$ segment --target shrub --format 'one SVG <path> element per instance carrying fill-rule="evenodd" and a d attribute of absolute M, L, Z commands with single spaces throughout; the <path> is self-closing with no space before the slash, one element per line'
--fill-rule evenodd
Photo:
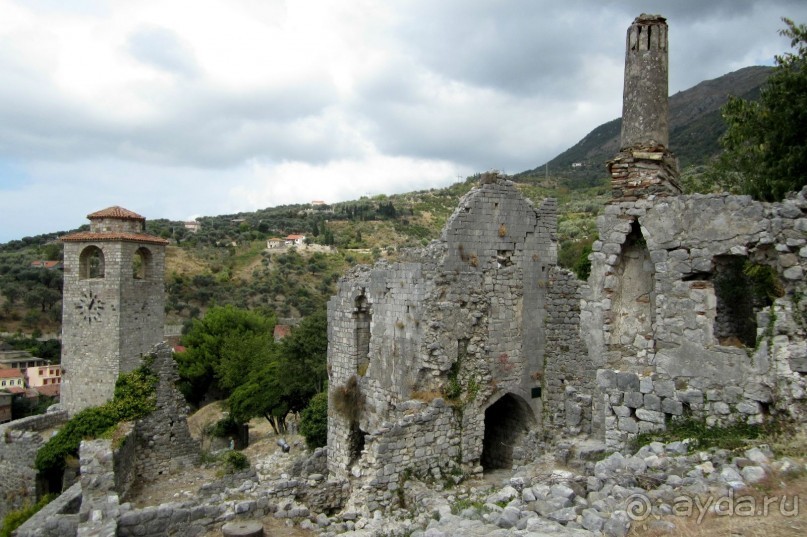
<path fill-rule="evenodd" d="M 237 422 L 231 415 L 227 415 L 211 425 L 208 432 L 214 437 L 221 438 L 237 435 L 239 431 Z"/>
<path fill-rule="evenodd" d="M 307 445 L 309 449 L 313 449 L 327 445 L 327 425 L 328 397 L 326 392 L 320 392 L 313 397 L 306 408 L 301 412 L 300 428 L 300 432 L 304 437 Z"/>
<path fill-rule="evenodd" d="M 242 452 L 236 451 L 227 451 L 222 456 L 222 461 L 225 465 L 228 472 L 231 473 L 247 469 L 250 465 L 248 458 Z"/>
<path fill-rule="evenodd" d="M 52 474 L 64 470 L 66 456 L 77 457 L 81 440 L 99 437 L 120 422 L 140 419 L 156 409 L 156 386 L 158 379 L 149 368 L 150 363 L 147 363 L 135 370 L 121 375 L 116 383 L 113 400 L 101 406 L 84 409 L 71 418 L 56 435 L 51 438 L 37 453 L 35 464 L 38 471 L 45 474 Z"/>
<path fill-rule="evenodd" d="M 357 376 L 353 375 L 348 379 L 344 385 L 336 388 L 333 394 L 332 403 L 335 410 L 351 421 L 357 420 L 363 409 L 364 403 L 364 398 L 360 391 Z"/>

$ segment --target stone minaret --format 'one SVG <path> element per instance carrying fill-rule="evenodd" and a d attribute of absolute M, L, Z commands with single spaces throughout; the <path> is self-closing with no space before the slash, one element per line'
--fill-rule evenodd
<path fill-rule="evenodd" d="M 650 195 L 674 195 L 682 192 L 677 183 L 678 170 L 676 159 L 669 150 L 668 103 L 668 28 L 665 19 L 658 15 L 642 14 L 634 20 L 627 33 L 624 81 L 621 149 L 618 155 L 608 163 L 608 170 L 612 177 L 612 190 L 614 201 L 629 201 Z"/>
<path fill-rule="evenodd" d="M 166 240 L 145 233 L 145 218 L 120 207 L 111 207 L 88 215 L 91 230 L 70 234 L 61 238 L 64 244 L 64 277 L 62 335 L 62 355 L 63 381 L 61 389 L 61 403 L 71 415 L 87 407 L 103 404 L 113 396 L 115 383 L 120 373 L 131 371 L 140 365 L 142 355 L 164 339 L 164 280 Z"/>

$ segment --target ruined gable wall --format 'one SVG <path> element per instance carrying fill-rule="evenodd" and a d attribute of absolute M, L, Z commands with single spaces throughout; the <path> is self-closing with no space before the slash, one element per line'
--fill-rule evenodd
<path fill-rule="evenodd" d="M 696 195 L 610 204 L 598 221 L 601 239 L 593 246 L 591 288 L 586 295 L 581 317 L 590 355 L 596 366 L 604 369 L 598 377 L 602 394 L 594 400 L 604 410 L 606 439 L 612 447 L 621 447 L 637 433 L 662 428 L 671 417 L 687 413 L 716 424 L 739 420 L 758 424 L 768 412 L 798 413 L 804 397 L 803 364 L 805 329 L 797 303 L 804 291 L 803 275 L 807 262 L 807 203 L 804 191 L 795 198 L 774 204 L 758 203 L 745 196 Z M 721 309 L 727 309 L 720 301 L 715 282 L 726 269 L 721 259 L 757 262 L 774 268 L 787 294 L 756 314 L 756 334 L 737 334 L 758 341 L 758 348 L 719 337 Z M 645 248 L 650 261 L 636 265 L 652 283 L 652 292 L 630 304 L 631 283 L 624 278 L 625 253 Z M 650 322 L 627 329 L 620 317 L 636 317 L 636 312 L 649 312 Z M 642 235 L 636 238 L 637 225 Z"/>
<path fill-rule="evenodd" d="M 136 448 L 133 452 L 136 458 L 135 467 L 135 474 L 139 479 L 152 480 L 159 476 L 193 466 L 198 461 L 200 450 L 198 442 L 191 437 L 187 422 L 188 407 L 186 401 L 175 385 L 179 377 L 170 347 L 164 342 L 154 348 L 149 356 L 154 360 L 150 366 L 159 379 L 156 391 L 156 410 L 135 424 Z"/>
<path fill-rule="evenodd" d="M 341 281 L 338 294 L 329 302 L 329 367 L 331 399 L 352 375 L 357 375 L 365 404 L 360 417 L 354 420 L 331 409 L 329 417 L 329 470 L 340 477 L 361 476 L 363 483 L 386 490 L 379 498 L 395 489 L 398 473 L 407 467 L 422 472 L 433 472 L 459 462 L 477 471 L 483 448 L 486 409 L 508 393 L 528 408 L 524 413 L 524 428 L 539 428 L 544 405 L 536 391 L 543 379 L 548 276 L 557 259 L 555 201 L 547 200 L 538 211 L 510 182 L 496 177 L 465 195 L 444 229 L 442 237 L 427 248 L 404 252 L 399 263 L 378 262 L 373 268 L 356 268 Z M 429 400 L 443 396 L 451 403 L 413 414 L 409 398 Z M 360 327 L 366 311 L 370 311 L 370 341 L 364 350 Z M 534 449 L 515 449 L 514 460 L 525 460 Z M 422 441 L 427 436 L 441 441 L 424 452 Z M 360 364 L 364 354 L 369 354 L 369 364 L 364 371 Z"/>

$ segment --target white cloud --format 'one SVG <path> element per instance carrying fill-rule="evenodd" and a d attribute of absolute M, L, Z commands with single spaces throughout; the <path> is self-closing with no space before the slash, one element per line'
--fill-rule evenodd
<path fill-rule="evenodd" d="M 803 23 L 807 16 L 804 0 L 774 0 L 764 3 L 747 0 L 585 0 L 580 2 L 429 0 L 142 0 L 0 0 L 0 241 L 80 225 L 88 212 L 113 204 L 124 205 L 150 218 L 229 213 L 281 203 L 350 199 L 363 195 L 450 184 L 457 176 L 494 168 L 513 173 L 538 166 L 572 145 L 595 126 L 620 115 L 625 29 L 641 11 L 661 13 L 669 18 L 671 42 L 671 92 L 752 63 L 766 62 L 789 46 L 777 33 L 784 15 Z"/>

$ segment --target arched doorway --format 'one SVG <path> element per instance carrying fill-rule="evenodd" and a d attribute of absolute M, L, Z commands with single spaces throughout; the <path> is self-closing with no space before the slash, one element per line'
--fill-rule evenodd
<path fill-rule="evenodd" d="M 513 464 L 513 448 L 520 443 L 531 426 L 536 422 L 529 405 L 520 397 L 511 393 L 507 393 L 485 410 L 485 429 L 481 462 L 484 471 L 499 469 L 510 469 Z"/>

